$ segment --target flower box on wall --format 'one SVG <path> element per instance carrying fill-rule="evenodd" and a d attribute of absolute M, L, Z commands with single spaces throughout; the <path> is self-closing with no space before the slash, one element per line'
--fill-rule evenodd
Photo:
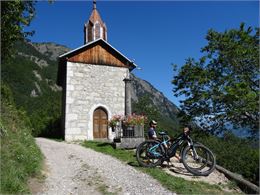
<path fill-rule="evenodd" d="M 144 125 L 135 125 L 134 128 L 134 133 L 135 137 L 144 137 Z"/>
<path fill-rule="evenodd" d="M 112 131 L 116 133 L 116 137 L 144 137 L 144 124 L 147 119 L 146 116 L 142 115 L 139 115 L 134 114 L 126 116 L 118 115 L 114 115 L 109 121 L 109 126 L 112 127 Z"/>
<path fill-rule="evenodd" d="M 123 137 L 144 137 L 144 125 L 139 125 L 127 126 L 123 125 Z"/>
<path fill-rule="evenodd" d="M 123 125 L 123 137 L 135 137 L 134 132 L 134 126 L 127 126 Z"/>

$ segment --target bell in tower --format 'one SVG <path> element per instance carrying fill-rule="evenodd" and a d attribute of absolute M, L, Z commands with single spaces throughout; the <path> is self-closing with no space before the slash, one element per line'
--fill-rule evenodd
<path fill-rule="evenodd" d="M 84 28 L 84 44 L 88 43 L 89 42 L 94 41 L 100 38 L 105 39 L 103 40 L 107 41 L 107 29 L 105 24 L 102 20 L 99 13 L 98 12 L 96 6 L 96 0 L 94 0 L 93 3 L 93 9 L 90 17 L 87 23 L 85 23 Z"/>

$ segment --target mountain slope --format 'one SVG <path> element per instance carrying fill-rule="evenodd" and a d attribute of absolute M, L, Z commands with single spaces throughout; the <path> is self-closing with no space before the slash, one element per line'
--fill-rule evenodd
<path fill-rule="evenodd" d="M 47 57 L 38 52 L 32 45 L 28 43 L 23 43 L 21 42 L 16 44 L 17 52 L 13 59 L 8 63 L 3 64 L 2 69 L 2 79 L 8 83 L 12 87 L 14 94 L 16 102 L 18 106 L 22 106 L 31 111 L 30 105 L 33 101 L 37 100 L 42 96 L 49 94 L 53 91 L 54 93 L 61 90 L 55 83 L 57 68 L 56 62 L 51 60 Z"/>
<path fill-rule="evenodd" d="M 33 43 L 32 46 L 38 51 L 42 54 L 48 57 L 49 57 L 50 60 L 56 61 L 59 55 L 63 54 L 71 50 L 68 47 L 61 45 L 49 42 L 45 42 L 47 43 Z"/>
<path fill-rule="evenodd" d="M 175 104 L 174 104 L 164 96 L 162 92 L 159 91 L 154 87 L 147 81 L 141 79 L 132 74 L 131 73 L 132 86 L 131 93 L 132 97 L 132 101 L 137 102 L 140 97 L 144 95 L 148 95 L 150 96 L 154 106 L 158 109 L 160 113 L 165 115 L 166 116 L 171 118 L 175 118 L 177 113 L 179 112 L 179 110 Z"/>
<path fill-rule="evenodd" d="M 23 107 L 28 114 L 34 128 L 33 131 L 33 135 L 40 135 L 43 131 L 47 132 L 51 128 L 47 127 L 49 126 L 53 127 L 55 123 L 58 127 L 57 121 L 60 115 L 60 110 L 61 88 L 56 85 L 57 69 L 57 62 L 49 59 L 49 57 L 40 53 L 40 52 L 33 47 L 31 43 L 24 42 L 20 42 L 16 44 L 16 52 L 13 57 L 13 59 L 6 63 L 3 63 L 2 66 L 1 79 L 3 83 L 7 83 L 12 90 L 14 96 L 15 102 L 18 107 Z"/>

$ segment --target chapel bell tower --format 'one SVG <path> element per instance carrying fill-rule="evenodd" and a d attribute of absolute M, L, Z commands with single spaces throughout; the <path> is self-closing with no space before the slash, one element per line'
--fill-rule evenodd
<path fill-rule="evenodd" d="M 107 28 L 105 24 L 102 20 L 99 13 L 98 12 L 96 6 L 96 0 L 94 0 L 93 3 L 93 9 L 90 17 L 87 23 L 84 24 L 84 44 L 88 43 L 89 42 L 94 41 L 100 38 L 101 38 L 106 41 L 107 41 Z"/>
<path fill-rule="evenodd" d="M 62 128 L 64 135 L 65 141 L 84 140 L 95 140 L 106 139 L 112 141 L 116 138 L 117 134 L 107 123 L 115 115 L 131 115 L 131 98 L 129 72 L 138 66 L 133 62 L 107 42 L 107 29 L 98 12 L 96 6 L 96 1 L 94 0 L 91 14 L 88 20 L 84 25 L 84 45 L 63 54 L 59 56 L 59 62 L 57 84 L 62 87 Z M 135 141 L 130 140 L 132 145 Z M 137 141 L 139 138 L 134 137 Z"/>

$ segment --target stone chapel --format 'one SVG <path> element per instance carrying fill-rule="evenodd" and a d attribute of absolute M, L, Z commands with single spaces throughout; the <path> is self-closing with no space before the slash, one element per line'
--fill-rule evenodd
<path fill-rule="evenodd" d="M 93 9 L 88 21 L 84 26 L 84 45 L 71 51 L 59 56 L 58 78 L 56 83 L 63 88 L 62 97 L 62 125 L 65 141 L 82 140 L 87 140 L 104 139 L 113 140 L 115 134 L 108 125 L 108 120 L 114 115 L 119 114 L 124 115 L 131 114 L 131 100 L 129 88 L 130 83 L 129 74 L 136 66 L 134 63 L 107 42 L 107 28 L 105 24 L 102 20 L 96 6 L 96 1 L 93 1 Z"/>

